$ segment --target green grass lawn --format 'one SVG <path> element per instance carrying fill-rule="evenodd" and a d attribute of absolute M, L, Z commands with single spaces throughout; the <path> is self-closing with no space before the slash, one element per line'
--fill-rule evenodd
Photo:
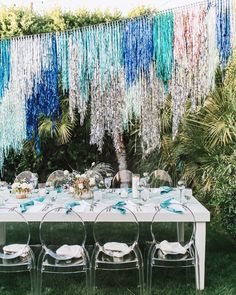
<path fill-rule="evenodd" d="M 236 295 L 236 242 L 231 240 L 217 225 L 208 225 L 207 240 L 206 269 L 206 290 L 200 293 L 203 295 Z M 153 290 L 152 294 L 172 295 L 196 294 L 194 287 L 194 273 L 192 268 L 187 274 L 185 270 L 171 270 L 167 269 L 163 270 L 154 271 L 153 282 Z M 137 275 L 136 271 L 110 272 L 100 271 L 97 275 L 97 290 L 96 294 L 101 295 L 123 295 L 139 294 L 136 288 L 137 280 Z M 48 295 L 74 295 L 78 294 L 82 295 L 86 294 L 85 289 L 84 275 L 53 275 L 45 274 L 43 282 L 43 294 Z M 28 274 L 1 274 L 0 279 L 0 295 L 25 295 L 30 294 L 30 282 Z M 149 232 L 149 228 L 146 224 L 141 224 L 141 234 L 140 241 L 150 240 Z M 32 227 L 32 243 L 38 243 L 37 232 L 37 226 L 35 223 Z M 141 245 L 145 260 L 147 248 L 145 245 Z M 88 244 L 92 244 L 92 238 L 89 234 Z M 89 224 L 87 232 L 91 232 L 91 227 Z"/>

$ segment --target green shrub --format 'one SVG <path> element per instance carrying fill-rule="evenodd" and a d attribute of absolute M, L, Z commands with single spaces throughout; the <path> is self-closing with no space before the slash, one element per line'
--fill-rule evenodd
<path fill-rule="evenodd" d="M 214 181 L 214 185 L 212 191 L 211 190 L 213 204 L 216 206 L 216 210 L 219 214 L 218 215 L 223 226 L 232 237 L 236 240 L 236 152 L 231 157 L 227 157 L 222 160 L 215 172 Z"/>

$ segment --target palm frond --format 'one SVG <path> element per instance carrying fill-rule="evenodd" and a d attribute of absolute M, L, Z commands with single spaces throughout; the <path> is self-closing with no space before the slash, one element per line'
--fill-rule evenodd
<path fill-rule="evenodd" d="M 89 177 L 95 177 L 98 181 L 102 181 L 105 176 L 110 173 L 112 174 L 114 171 L 111 166 L 112 165 L 102 162 L 95 165 L 93 165 L 86 171 L 86 175 Z"/>

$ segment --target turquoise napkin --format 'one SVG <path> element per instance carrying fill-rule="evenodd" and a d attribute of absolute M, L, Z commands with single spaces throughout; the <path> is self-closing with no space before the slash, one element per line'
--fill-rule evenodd
<path fill-rule="evenodd" d="M 172 206 L 170 206 L 176 204 L 172 202 L 174 200 L 172 199 L 168 199 L 164 201 L 160 204 L 161 208 L 165 209 L 171 212 L 181 214 L 184 212 L 181 210 L 176 209 Z"/>
<path fill-rule="evenodd" d="M 122 201 L 120 201 L 118 202 L 112 206 L 113 209 L 118 210 L 121 214 L 125 214 L 126 213 L 126 209 L 124 207 L 126 204 L 126 202 Z"/>
<path fill-rule="evenodd" d="M 35 200 L 37 202 L 43 202 L 45 198 L 43 197 L 40 197 L 36 198 L 37 199 L 27 201 L 21 204 L 20 205 L 21 213 L 25 213 L 27 210 L 29 206 L 33 206 L 35 204 Z"/>
<path fill-rule="evenodd" d="M 77 201 L 73 202 L 70 202 L 65 205 L 66 210 L 67 208 L 66 214 L 67 214 L 72 211 L 72 208 L 76 206 L 80 205 L 80 202 L 75 202 Z"/>
<path fill-rule="evenodd" d="M 62 191 L 62 189 L 63 188 L 60 187 L 56 188 L 56 192 L 59 193 L 63 192 Z"/>
<path fill-rule="evenodd" d="M 164 186 L 159 189 L 161 189 L 160 194 L 162 195 L 166 193 L 168 193 L 174 189 L 168 186 Z"/>

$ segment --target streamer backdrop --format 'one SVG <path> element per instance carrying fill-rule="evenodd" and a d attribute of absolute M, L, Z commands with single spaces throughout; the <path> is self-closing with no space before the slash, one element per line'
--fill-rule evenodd
<path fill-rule="evenodd" d="M 89 102 L 91 106 L 91 144 L 96 144 L 101 151 L 105 132 L 113 137 L 115 149 L 119 151 L 119 139 L 123 132 L 129 130 L 129 121 L 133 119 L 138 120 L 141 127 L 140 134 L 143 152 L 148 153 L 160 147 L 161 131 L 161 111 L 165 103 L 166 96 L 172 94 L 173 138 L 177 135 L 178 127 L 185 112 L 187 99 L 191 101 L 191 110 L 195 111 L 201 104 L 207 94 L 214 86 L 216 67 L 220 64 L 222 70 L 226 67 L 236 44 L 235 0 L 209 0 L 198 4 L 160 12 L 155 15 L 144 16 L 132 19 L 81 28 L 76 30 L 52 34 L 45 34 L 19 37 L 0 41 L 0 169 L 10 149 L 20 152 L 25 139 L 35 139 L 37 152 L 41 152 L 38 131 L 39 117 L 43 116 L 50 119 L 55 127 L 55 121 L 60 118 L 60 108 L 58 80 L 61 76 L 63 93 L 68 95 L 71 120 L 74 120 L 74 113 L 79 112 L 80 122 L 82 126 Z"/>

